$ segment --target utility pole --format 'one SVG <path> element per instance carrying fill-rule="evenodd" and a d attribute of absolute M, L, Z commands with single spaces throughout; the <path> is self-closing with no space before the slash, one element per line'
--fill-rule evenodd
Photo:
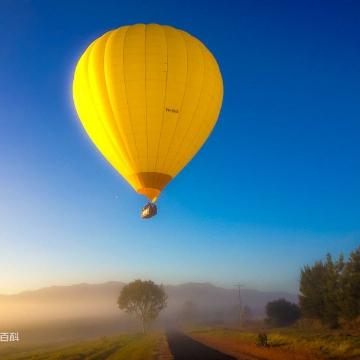
<path fill-rule="evenodd" d="M 242 325 L 242 318 L 243 312 L 242 305 L 241 288 L 245 286 L 244 285 L 240 283 L 237 283 L 233 285 L 238 289 L 238 293 L 239 311 L 239 322 L 240 328 Z"/>

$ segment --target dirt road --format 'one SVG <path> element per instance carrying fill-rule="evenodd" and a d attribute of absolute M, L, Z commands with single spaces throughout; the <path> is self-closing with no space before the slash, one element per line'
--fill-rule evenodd
<path fill-rule="evenodd" d="M 167 332 L 167 338 L 168 342 L 171 352 L 174 357 L 174 360 L 237 360 L 234 357 L 224 354 L 216 350 L 206 346 L 179 332 L 175 331 Z"/>

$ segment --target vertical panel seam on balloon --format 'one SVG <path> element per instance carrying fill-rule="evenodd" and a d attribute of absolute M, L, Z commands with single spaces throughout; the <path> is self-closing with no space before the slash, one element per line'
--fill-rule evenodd
<path fill-rule="evenodd" d="M 147 63 L 146 65 L 147 57 L 147 45 L 146 47 L 147 41 L 147 26 L 145 23 L 144 28 L 144 37 L 145 41 L 144 52 L 144 65 L 145 69 L 144 73 L 145 81 L 144 80 L 145 88 L 145 116 L 146 130 L 147 150 L 147 159 L 146 164 L 147 164 L 146 168 L 148 168 L 149 152 L 149 146 L 148 129 L 147 104 Z"/>
<path fill-rule="evenodd" d="M 81 67 L 82 69 L 84 86 L 86 87 L 89 98 L 92 99 L 93 97 L 91 93 L 90 85 L 88 77 L 89 77 L 88 65 L 89 51 L 92 47 L 94 45 L 90 45 L 82 56 L 83 60 L 83 63 Z M 101 151 L 102 147 L 98 145 L 95 141 L 92 141 L 96 149 L 102 153 L 105 158 L 110 165 L 112 165 L 112 163 Z M 87 134 L 91 140 L 93 140 L 92 135 L 90 134 L 95 134 L 89 130 L 87 125 L 84 125 L 88 122 L 84 121 L 86 122 L 83 122 L 83 127 L 84 127 Z M 92 108 L 97 118 L 99 118 L 96 107 L 95 106 L 93 101 L 89 102 L 93 104 Z M 114 150 L 110 142 L 110 148 L 112 152 L 107 154 L 111 156 L 110 157 L 112 160 L 114 153 L 113 152 Z M 113 165 L 117 171 L 118 170 L 116 166 Z"/>
<path fill-rule="evenodd" d="M 93 101 L 94 105 L 94 110 L 95 108 L 97 115 L 98 120 L 99 118 L 99 123 L 101 124 L 105 134 L 109 141 L 114 152 L 114 154 L 119 155 L 115 145 L 112 139 L 107 130 L 104 122 L 100 114 L 99 115 L 99 110 L 95 104 L 97 103 Z M 89 89 L 89 93 L 92 99 L 94 99 L 93 89 L 92 88 L 91 83 L 89 79 L 90 77 L 90 73 L 89 69 L 90 65 L 90 58 L 92 54 L 94 47 L 94 45 L 89 49 L 89 54 L 87 58 L 86 68 L 88 81 Z M 114 167 L 118 170 L 118 166 Z M 98 42 L 101 39 L 97 39 Z M 112 165 L 114 164 L 109 163 Z M 95 42 L 93 44 L 95 44 L 96 40 Z"/>
<path fill-rule="evenodd" d="M 106 40 L 105 44 L 103 61 L 104 71 L 104 79 L 106 91 L 107 98 L 112 115 L 119 139 L 123 145 L 124 150 L 123 150 L 125 153 L 126 159 L 127 160 L 123 159 L 127 166 L 128 170 L 133 170 L 131 164 L 129 152 L 122 135 L 121 134 L 119 129 L 118 122 L 116 118 L 111 99 L 109 94 L 107 85 L 108 83 L 106 72 L 105 58 L 106 50 L 109 45 L 110 41 L 110 38 L 114 36 L 116 30 L 115 30 L 110 33 L 110 34 Z"/>
<path fill-rule="evenodd" d="M 128 96 L 126 84 L 125 59 L 125 47 L 126 37 L 130 28 L 130 26 L 128 26 L 124 35 L 123 42 L 123 67 L 122 67 L 124 82 L 124 88 L 125 98 L 127 106 L 129 119 L 130 129 L 134 140 L 135 148 L 137 156 L 137 163 L 139 160 L 139 151 L 137 145 L 136 138 L 134 133 L 132 121 L 131 112 L 128 101 Z M 138 169 L 135 170 L 134 172 L 138 170 Z"/>
<path fill-rule="evenodd" d="M 199 45 L 197 41 L 196 40 L 196 44 L 200 50 L 202 56 L 201 56 L 203 60 L 203 72 L 202 83 L 199 97 L 195 109 L 189 122 L 189 126 L 187 128 L 181 141 L 180 140 L 178 156 L 176 156 L 174 160 L 175 160 L 172 166 L 172 170 L 179 161 L 179 154 L 182 155 L 182 153 L 181 149 L 186 138 L 189 132 L 193 122 L 193 119 L 198 110 L 200 103 L 201 97 L 202 97 L 205 80 L 205 69 L 206 71 L 205 60 L 203 50 L 201 46 Z"/>
<path fill-rule="evenodd" d="M 211 104 L 216 92 L 216 82 L 214 79 L 212 89 L 212 93 L 208 102 L 210 104 Z M 200 134 L 201 134 L 201 129 L 202 131 L 206 124 L 206 122 L 205 121 L 200 123 L 198 129 L 197 133 Z M 200 141 L 200 146 L 196 146 L 199 151 L 201 147 L 209 137 L 210 133 L 209 133 L 207 137 L 202 140 L 204 141 Z M 204 117 L 205 119 L 209 111 L 209 107 L 207 107 L 207 109 L 205 113 Z M 196 147 L 193 147 L 193 151 L 192 152 L 196 151 Z M 195 142 L 191 143 L 193 144 L 193 145 L 197 143 Z M 182 164 L 178 162 L 179 166 L 180 165 Z M 205 51 L 204 48 L 202 51 L 206 52 Z M 210 125 L 211 127 L 211 124 Z M 215 124 L 214 125 L 215 127 Z"/>
<path fill-rule="evenodd" d="M 210 122 L 209 128 L 212 126 L 212 127 L 208 135 L 203 140 L 198 143 L 197 148 L 199 150 L 200 150 L 202 146 L 206 141 L 209 137 L 212 131 L 212 130 L 216 124 L 216 120 L 213 125 Z M 216 92 L 216 81 L 214 80 L 212 88 L 212 93 L 210 99 L 208 103 L 212 105 L 212 101 L 215 96 Z M 204 121 L 205 122 L 200 123 L 200 127 L 198 129 L 198 133 L 201 134 L 203 129 L 207 129 L 206 124 L 208 124 Z M 208 106 L 206 111 L 204 115 L 204 118 L 206 118 L 210 110 L 210 106 Z M 196 152 L 196 147 L 192 148 L 195 150 Z M 196 142 L 192 143 L 196 145 Z"/>
<path fill-rule="evenodd" d="M 186 51 L 186 76 L 185 87 L 180 107 L 179 112 L 177 117 L 177 121 L 175 127 L 171 140 L 169 144 L 168 150 L 165 156 L 163 163 L 163 168 L 165 169 L 166 162 L 170 151 L 171 145 L 173 141 L 176 134 L 177 128 L 179 124 L 181 115 L 181 111 L 183 106 L 184 101 L 187 90 L 188 78 L 188 54 L 187 43 L 184 38 L 183 34 L 180 30 L 178 32 L 184 43 L 184 44 Z"/>
<path fill-rule="evenodd" d="M 188 128 L 187 128 L 183 137 L 179 145 L 179 149 L 180 149 L 184 142 L 193 122 L 193 118 L 195 115 L 198 109 L 200 102 L 201 96 L 202 98 L 203 89 L 205 81 L 205 61 L 203 51 L 201 47 L 198 43 L 197 41 L 194 41 L 199 48 L 202 56 L 201 56 L 203 60 L 203 74 L 201 88 L 199 96 L 196 107 L 192 115 Z M 177 161 L 178 157 L 175 157 L 173 165 L 171 169 L 175 168 L 174 167 L 174 164 L 176 164 L 176 159 Z"/>
<path fill-rule="evenodd" d="M 126 149 L 127 154 L 129 161 L 129 165 L 130 163 L 130 162 L 134 163 L 134 161 L 133 157 L 129 148 L 129 144 L 127 142 L 124 138 L 123 134 L 121 134 L 119 123 L 117 118 L 119 117 L 114 115 L 114 119 L 115 117 L 116 119 L 116 124 L 121 138 Z M 106 46 L 107 47 L 110 42 L 110 37 L 111 37 L 115 36 L 117 31 L 119 31 L 120 30 L 116 29 L 111 34 L 108 40 L 108 42 Z M 111 100 L 111 97 L 108 92 L 108 95 L 111 108 L 113 112 L 113 114 L 115 114 L 114 108 L 113 104 Z M 107 77 L 105 71 L 105 82 L 108 83 Z M 130 165 L 130 166 L 132 169 L 133 171 L 133 165 Z M 134 143 L 135 145 L 135 141 L 134 139 Z"/>
<path fill-rule="evenodd" d="M 157 149 L 156 156 L 156 160 L 154 170 L 155 174 L 156 172 L 156 171 L 158 163 L 159 151 L 162 133 L 163 129 L 164 121 L 165 110 L 167 94 L 168 71 L 169 62 L 168 55 L 168 43 L 166 33 L 163 26 L 160 26 L 163 32 L 166 46 L 166 73 L 165 86 L 164 97 L 162 113 L 163 114 L 161 123 L 160 134 Z"/>

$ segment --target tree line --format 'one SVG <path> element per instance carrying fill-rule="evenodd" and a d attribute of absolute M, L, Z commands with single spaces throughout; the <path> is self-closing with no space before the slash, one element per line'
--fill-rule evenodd
<path fill-rule="evenodd" d="M 303 317 L 307 318 L 318 319 L 324 324 L 334 328 L 339 326 L 342 323 L 349 323 L 360 316 L 360 247 L 351 252 L 346 262 L 342 253 L 335 261 L 329 253 L 325 260 L 316 262 L 311 266 L 306 266 L 301 270 L 299 303 L 301 311 Z"/>
<path fill-rule="evenodd" d="M 347 261 L 342 254 L 335 261 L 329 253 L 325 259 L 303 267 L 300 274 L 299 304 L 292 303 L 284 299 L 280 299 L 269 302 L 266 306 L 267 317 L 266 322 L 272 326 L 289 326 L 300 318 L 307 318 L 320 320 L 325 325 L 334 328 L 344 324 L 348 324 L 355 320 L 360 320 L 360 246 L 349 254 Z M 134 314 L 141 321 L 143 333 L 166 306 L 167 296 L 162 285 L 158 285 L 150 281 L 135 280 L 124 287 L 118 299 L 119 308 L 130 314 Z M 179 313 L 179 320 L 183 322 L 195 321 L 198 314 L 197 305 L 187 300 Z M 247 318 L 251 318 L 251 312 L 248 307 Z"/>
<path fill-rule="evenodd" d="M 360 247 L 351 252 L 346 262 L 342 253 L 335 261 L 329 253 L 324 260 L 315 262 L 312 266 L 307 265 L 302 268 L 300 274 L 299 305 L 291 303 L 284 299 L 279 299 L 268 303 L 266 307 L 267 318 L 266 322 L 271 325 L 278 326 L 286 326 L 291 324 L 300 318 L 319 320 L 324 325 L 335 328 L 341 325 L 348 325 L 353 322 L 360 319 Z"/>

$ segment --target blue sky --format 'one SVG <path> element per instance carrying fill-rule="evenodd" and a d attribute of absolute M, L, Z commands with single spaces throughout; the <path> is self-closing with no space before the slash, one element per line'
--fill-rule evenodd
<path fill-rule="evenodd" d="M 2 38 L 0 61 L 0 265 L 0 292 L 5 293 L 56 284 L 149 278 L 166 283 L 179 283 L 189 281 L 208 281 L 227 287 L 239 281 L 251 288 L 297 291 L 299 270 L 304 265 L 323 257 L 326 252 L 346 254 L 360 244 L 360 45 L 360 4 L 356 1 L 106 1 L 5 1 L 0 3 L 0 31 Z M 209 140 L 196 157 L 166 189 L 159 200 L 159 215 L 151 221 L 140 221 L 139 210 L 145 201 L 130 188 L 102 158 L 85 135 L 74 111 L 71 92 L 72 75 L 78 58 L 90 42 L 109 29 L 138 22 L 167 24 L 186 30 L 203 41 L 218 59 L 224 81 L 224 101 L 218 124 Z"/>

